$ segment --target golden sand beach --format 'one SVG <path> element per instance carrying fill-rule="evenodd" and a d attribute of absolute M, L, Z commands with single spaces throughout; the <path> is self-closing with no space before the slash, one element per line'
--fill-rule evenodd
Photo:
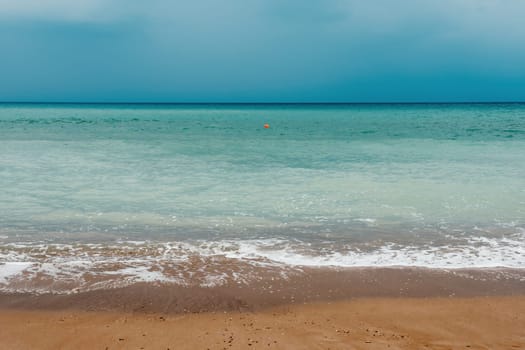
<path fill-rule="evenodd" d="M 96 291 L 65 295 L 0 294 L 0 349 L 300 349 L 525 349 L 525 281 L 520 270 L 454 270 L 406 269 L 314 269 L 304 276 L 274 282 L 272 293 L 261 284 L 205 288 L 165 285 L 139 284 L 120 289 Z"/>

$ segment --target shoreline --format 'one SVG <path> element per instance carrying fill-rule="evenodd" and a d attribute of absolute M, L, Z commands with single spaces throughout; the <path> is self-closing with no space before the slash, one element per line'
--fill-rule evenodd
<path fill-rule="evenodd" d="M 453 270 L 414 268 L 353 268 L 349 269 L 305 268 L 301 274 L 286 274 L 281 278 L 270 277 L 247 284 L 231 282 L 211 287 L 139 283 L 126 287 L 65 294 L 0 293 L 0 344 L 14 350 L 37 349 L 171 349 L 332 349 L 383 350 L 398 349 L 469 349 L 525 349 L 525 269 L 485 269 Z"/>
<path fill-rule="evenodd" d="M 438 269 L 403 267 L 384 268 L 374 267 L 372 268 L 304 268 L 279 275 L 262 270 L 256 280 L 244 283 L 234 279 L 225 280 L 222 284 L 203 286 L 199 284 L 172 284 L 149 282 L 141 282 L 118 288 L 107 288 L 84 291 L 78 290 L 67 293 L 50 293 L 0 292 L 0 310 L 64 310 L 154 313 L 159 312 L 171 314 L 223 311 L 257 311 L 279 306 L 309 303 L 346 301 L 358 298 L 408 298 L 525 296 L 525 269 L 498 268 L 484 269 Z"/>

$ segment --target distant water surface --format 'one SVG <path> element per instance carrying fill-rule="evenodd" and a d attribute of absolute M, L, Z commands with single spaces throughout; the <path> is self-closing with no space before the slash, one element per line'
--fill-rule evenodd
<path fill-rule="evenodd" d="M 109 260 L 123 258 L 107 247 L 118 245 L 120 250 L 149 251 L 135 258 L 134 268 L 145 273 L 152 270 L 143 266 L 162 257 L 174 261 L 190 253 L 292 265 L 474 267 L 525 267 L 525 104 L 249 105 L 60 105 L 4 104 L 0 108 L 0 286 L 26 271 L 66 274 L 60 264 L 74 270 L 70 261 L 81 261 L 83 268 L 92 268 L 96 256 Z"/>

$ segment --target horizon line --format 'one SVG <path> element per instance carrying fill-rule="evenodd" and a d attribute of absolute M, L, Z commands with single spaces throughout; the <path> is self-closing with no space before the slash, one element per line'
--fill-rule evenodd
<path fill-rule="evenodd" d="M 287 101 L 275 102 L 277 101 L 266 102 L 215 102 L 211 101 L 201 102 L 169 102 L 135 101 L 48 101 L 0 101 L 0 104 L 31 104 L 38 105 L 51 104 L 74 105 L 393 105 L 414 104 L 412 105 L 439 104 L 524 104 L 525 100 L 521 101 L 389 101 L 367 102 L 363 101 L 329 102 L 316 101 L 308 102 Z"/>

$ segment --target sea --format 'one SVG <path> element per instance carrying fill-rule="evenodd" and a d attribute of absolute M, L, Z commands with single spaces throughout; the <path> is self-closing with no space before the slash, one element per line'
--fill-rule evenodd
<path fill-rule="evenodd" d="M 279 276 L 308 267 L 340 268 L 371 267 L 413 267 L 446 269 L 483 268 L 525 268 L 525 104 L 80 104 L 5 104 L 0 104 L 0 291 L 71 293 L 75 291 L 117 287 L 140 282 L 213 285 L 234 281 L 245 284 L 264 275 Z"/>

